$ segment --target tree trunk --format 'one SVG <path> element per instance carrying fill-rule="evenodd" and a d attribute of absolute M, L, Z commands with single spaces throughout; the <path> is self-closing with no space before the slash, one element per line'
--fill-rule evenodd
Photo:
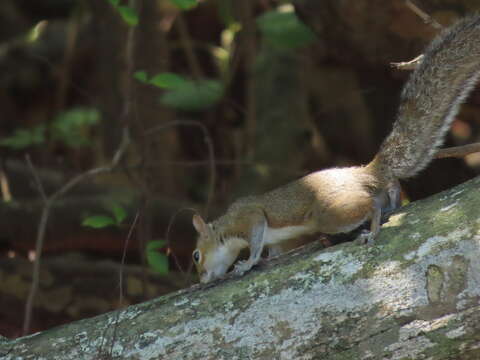
<path fill-rule="evenodd" d="M 480 359 L 480 221 L 478 213 L 480 177 L 469 182 L 425 200 L 413 203 L 401 209 L 384 225 L 375 245 L 370 247 L 348 243 L 322 250 L 316 244 L 281 257 L 240 278 L 202 287 L 197 286 L 118 311 L 73 323 L 30 336 L 0 343 L 0 354 L 8 353 L 3 359 L 98 359 L 102 358 L 143 359 L 430 359 Z"/>

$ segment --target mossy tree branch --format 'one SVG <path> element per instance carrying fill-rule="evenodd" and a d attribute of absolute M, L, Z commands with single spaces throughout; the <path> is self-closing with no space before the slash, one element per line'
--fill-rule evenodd
<path fill-rule="evenodd" d="M 34 335 L 0 343 L 0 352 L 7 360 L 19 357 L 23 359 L 98 359 L 105 355 L 125 359 L 308 359 L 312 358 L 331 359 L 471 359 L 480 357 L 480 220 L 478 212 L 480 177 L 426 200 L 413 203 L 399 210 L 382 229 L 375 246 L 367 247 L 349 243 L 322 250 L 316 245 L 285 255 L 242 277 L 203 287 L 197 286 L 121 310 L 56 328 Z M 115 327 L 116 336 L 112 347 L 112 333 Z"/>

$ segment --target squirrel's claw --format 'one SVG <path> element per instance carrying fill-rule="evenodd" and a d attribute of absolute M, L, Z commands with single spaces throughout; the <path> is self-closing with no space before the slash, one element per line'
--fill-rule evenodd
<path fill-rule="evenodd" d="M 374 235 L 371 231 L 367 230 L 363 230 L 360 234 L 360 235 L 353 241 L 359 245 L 365 245 L 370 246 L 374 244 Z"/>
<path fill-rule="evenodd" d="M 241 276 L 242 275 L 253 267 L 253 263 L 247 260 L 248 261 L 240 261 L 235 265 L 233 270 L 232 273 L 237 276 Z"/>

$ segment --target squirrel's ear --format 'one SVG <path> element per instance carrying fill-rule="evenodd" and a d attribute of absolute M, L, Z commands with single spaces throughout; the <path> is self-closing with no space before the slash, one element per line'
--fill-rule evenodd
<path fill-rule="evenodd" d="M 205 222 L 200 215 L 196 214 L 193 217 L 192 222 L 194 227 L 199 234 L 206 234 L 208 230 L 207 224 Z"/>

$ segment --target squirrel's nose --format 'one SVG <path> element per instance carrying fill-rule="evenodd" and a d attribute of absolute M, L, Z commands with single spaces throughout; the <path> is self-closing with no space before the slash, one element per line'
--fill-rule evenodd
<path fill-rule="evenodd" d="M 202 272 L 204 273 L 200 274 L 200 282 L 203 283 L 209 283 L 207 282 L 211 281 L 211 273 L 207 272 Z"/>

